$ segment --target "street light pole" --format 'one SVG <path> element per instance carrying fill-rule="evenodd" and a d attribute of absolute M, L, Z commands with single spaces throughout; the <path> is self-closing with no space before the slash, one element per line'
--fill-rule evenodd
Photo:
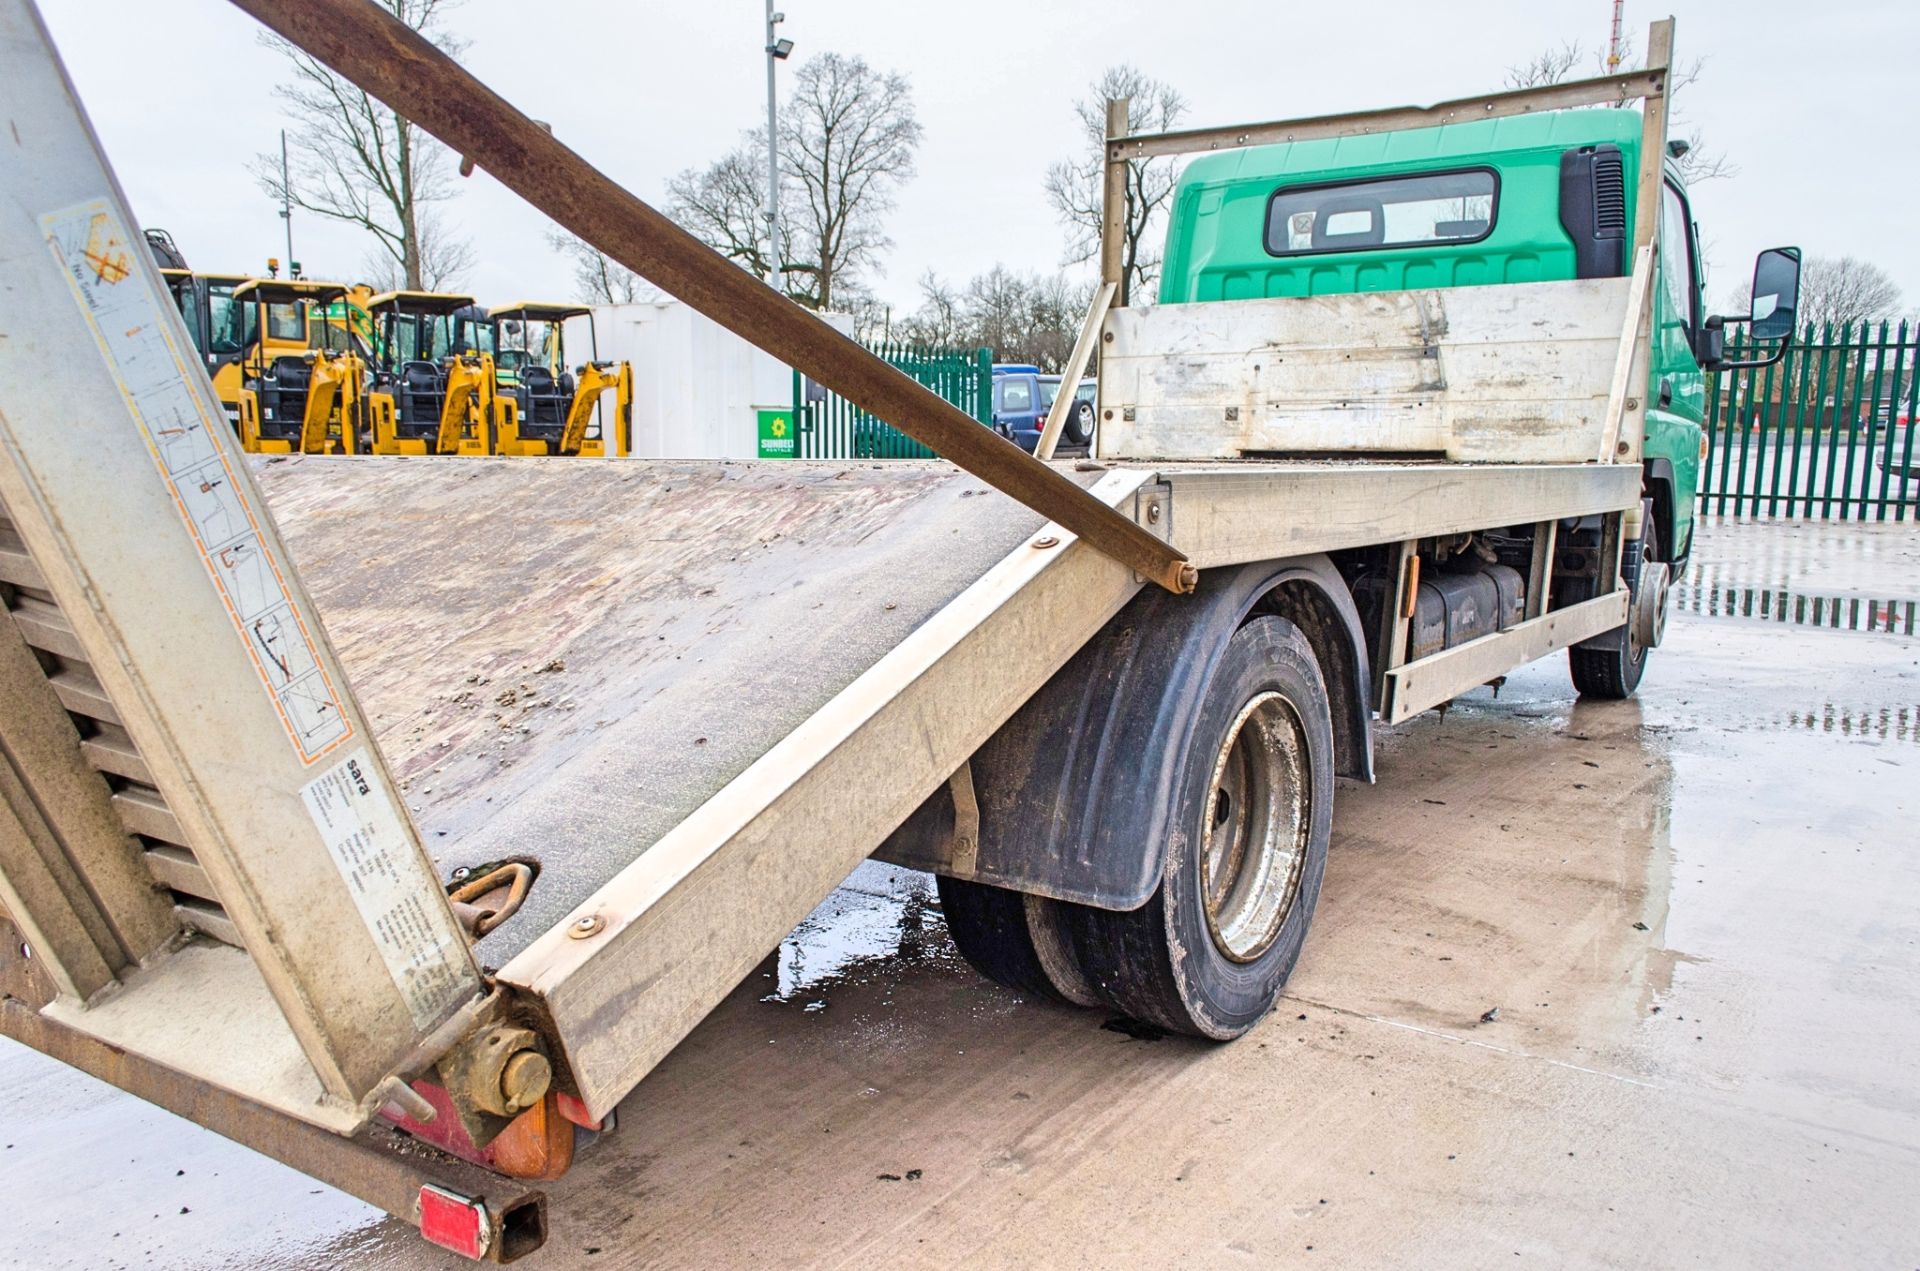
<path fill-rule="evenodd" d="M 291 223 L 291 198 L 286 131 L 282 129 L 280 133 L 282 178 L 282 196 L 283 202 L 280 215 L 285 223 L 286 247 L 289 277 L 294 276 L 296 272 Z"/>
<path fill-rule="evenodd" d="M 790 56 L 793 46 L 792 40 L 776 39 L 776 28 L 784 19 L 784 13 L 776 11 L 773 6 L 774 0 L 766 0 L 767 103 L 768 121 L 767 127 L 768 181 L 765 215 L 767 226 L 770 257 L 770 284 L 777 291 L 784 290 L 778 215 L 779 178 L 776 91 L 776 63 Z"/>

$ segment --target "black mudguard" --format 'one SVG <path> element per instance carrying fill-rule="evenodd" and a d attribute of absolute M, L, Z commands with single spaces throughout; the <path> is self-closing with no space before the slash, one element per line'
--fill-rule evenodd
<path fill-rule="evenodd" d="M 1146 902 L 1160 882 L 1174 789 L 1184 764 L 1195 713 L 1231 634 L 1257 609 L 1289 615 L 1317 648 L 1332 703 L 1339 775 L 1371 780 L 1371 740 L 1366 646 L 1357 612 L 1344 582 L 1326 556 L 1206 570 L 1196 593 L 1182 597 L 1151 588 L 1136 598 L 974 755 L 972 766 L 981 827 L 972 880 L 1108 909 L 1127 910 Z M 944 851 L 953 823 L 951 796 L 943 789 L 904 823 L 877 855 L 897 863 L 947 873 Z"/>

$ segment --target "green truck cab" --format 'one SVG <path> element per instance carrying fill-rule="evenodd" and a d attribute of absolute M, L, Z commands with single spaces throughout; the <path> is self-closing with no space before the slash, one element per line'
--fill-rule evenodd
<path fill-rule="evenodd" d="M 1158 299 L 1163 305 L 1625 277 L 1630 272 L 1642 130 L 1641 113 L 1627 109 L 1568 109 L 1440 126 L 1221 151 L 1196 158 L 1183 170 L 1174 197 Z M 1694 505 L 1705 447 L 1706 374 L 1719 363 L 1723 323 L 1705 314 L 1698 236 L 1681 171 L 1664 156 L 1655 270 L 1643 464 L 1656 538 L 1653 557 L 1683 565 L 1691 549 Z"/>

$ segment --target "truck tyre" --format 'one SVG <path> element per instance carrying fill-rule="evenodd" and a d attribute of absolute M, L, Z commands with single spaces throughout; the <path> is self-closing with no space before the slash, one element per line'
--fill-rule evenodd
<path fill-rule="evenodd" d="M 1094 418 L 1094 409 L 1091 403 L 1083 401 L 1076 401 L 1064 422 L 1063 431 L 1065 441 L 1069 444 L 1077 446 L 1089 445 L 1092 437 Z"/>
<path fill-rule="evenodd" d="M 1334 756 L 1330 706 L 1322 671 L 1305 636 L 1286 618 L 1256 615 L 1235 632 L 1207 684 L 1169 798 L 1174 809 L 1161 884 L 1144 906 L 1124 913 L 1074 905 L 1065 911 L 1080 965 L 1104 1001 L 1137 1020 L 1179 1033 L 1226 1041 L 1247 1031 L 1271 1008 L 1301 952 L 1321 886 L 1331 822 Z"/>
<path fill-rule="evenodd" d="M 1658 530 L 1651 515 L 1644 520 L 1641 556 L 1628 622 L 1599 640 L 1569 647 L 1569 667 L 1574 685 L 1579 695 L 1600 700 L 1623 700 L 1631 697 L 1643 677 L 1647 662 L 1663 634 L 1669 595 L 1669 570 L 1658 558 Z"/>
<path fill-rule="evenodd" d="M 1043 897 L 936 874 L 936 885 L 950 935 L 966 960 L 985 977 L 1015 990 L 1084 1007 L 1101 1003 L 1079 967 L 1065 929 L 1062 911 L 1074 907 Z"/>

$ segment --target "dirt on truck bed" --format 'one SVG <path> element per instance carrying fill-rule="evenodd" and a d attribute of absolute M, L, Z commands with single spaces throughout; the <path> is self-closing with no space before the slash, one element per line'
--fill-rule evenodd
<path fill-rule="evenodd" d="M 831 464 L 491 459 L 443 461 L 255 459 L 255 475 L 443 876 L 456 867 L 518 856 L 538 857 L 543 869 L 521 913 L 477 945 L 484 961 L 502 966 L 1039 528 L 1039 516 L 946 463 Z"/>

